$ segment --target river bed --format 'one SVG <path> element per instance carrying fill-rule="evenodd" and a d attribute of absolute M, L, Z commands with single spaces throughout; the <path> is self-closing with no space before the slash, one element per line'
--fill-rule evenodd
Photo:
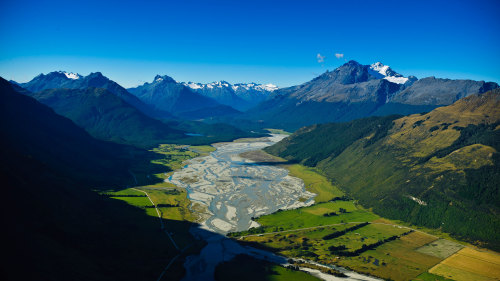
<path fill-rule="evenodd" d="M 192 203 L 204 206 L 205 212 L 201 214 L 201 226 L 191 229 L 192 234 L 208 243 L 201 251 L 199 255 L 188 257 L 185 263 L 186 273 L 184 280 L 214 280 L 214 272 L 216 265 L 224 261 L 228 261 L 238 254 L 246 254 L 283 265 L 287 264 L 287 259 L 269 252 L 241 245 L 234 241 L 223 236 L 229 232 L 242 231 L 259 225 L 251 218 L 275 212 L 280 209 L 289 209 L 312 205 L 316 194 L 306 191 L 302 180 L 288 175 L 288 170 L 277 166 L 260 164 L 238 156 L 242 153 L 261 149 L 271 145 L 283 139 L 286 135 L 273 134 L 269 137 L 253 140 L 214 144 L 216 150 L 207 156 L 195 158 L 187 161 L 182 169 L 174 173 L 167 181 L 187 190 L 188 196 Z M 358 274 L 352 280 L 378 280 L 373 278 L 360 279 Z M 350 280 L 350 278 L 344 278 L 341 280 Z"/>

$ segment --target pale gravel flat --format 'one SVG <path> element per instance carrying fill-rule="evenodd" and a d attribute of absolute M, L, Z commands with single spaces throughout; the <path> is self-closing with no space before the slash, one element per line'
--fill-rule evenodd
<path fill-rule="evenodd" d="M 262 141 L 222 143 L 215 144 L 216 150 L 207 156 L 193 159 L 187 162 L 184 168 L 174 173 L 167 181 L 187 189 L 190 200 L 206 207 L 213 214 L 203 223 L 213 231 L 222 234 L 232 231 L 240 231 L 248 229 L 252 224 L 251 218 L 271 213 L 281 209 L 287 209 L 296 208 L 313 204 L 315 194 L 306 191 L 302 180 L 288 175 L 288 171 L 280 167 L 268 165 L 256 165 L 253 161 L 243 158 L 239 154 L 249 151 L 258 150 L 270 145 L 284 138 L 284 135 L 274 135 L 265 139 L 271 141 Z M 215 219 L 217 223 L 212 223 Z"/>
<path fill-rule="evenodd" d="M 188 257 L 184 265 L 186 269 L 186 275 L 183 280 L 213 280 L 215 267 L 221 262 L 230 260 L 238 254 L 246 254 L 256 258 L 270 261 L 283 265 L 288 265 L 287 259 L 269 252 L 252 248 L 248 246 L 243 246 L 223 235 L 229 232 L 246 230 L 260 225 L 250 218 L 272 213 L 280 209 L 292 209 L 312 205 L 314 201 L 315 194 L 305 190 L 304 184 L 301 179 L 289 176 L 286 169 L 271 165 L 260 165 L 248 159 L 243 158 L 239 155 L 244 152 L 258 150 L 275 143 L 287 136 L 283 135 L 273 135 L 267 139 L 213 144 L 216 150 L 207 156 L 193 159 L 187 162 L 183 169 L 174 173 L 167 181 L 187 190 L 189 199 L 195 204 L 199 204 L 207 208 L 198 227 L 192 228 L 192 234 L 206 241 L 207 245 L 202 249 L 199 255 Z M 361 275 L 353 275 L 352 279 L 347 277 L 341 280 L 374 280 Z M 313 273 L 325 280 L 339 280 L 318 271 Z"/>

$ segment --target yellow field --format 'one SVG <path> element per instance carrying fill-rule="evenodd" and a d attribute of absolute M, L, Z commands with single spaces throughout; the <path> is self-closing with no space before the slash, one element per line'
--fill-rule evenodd
<path fill-rule="evenodd" d="M 465 281 L 474 280 L 478 281 L 495 280 L 500 280 L 500 254 L 489 251 L 481 251 L 469 248 L 464 248 L 429 270 L 429 272 L 438 275 L 458 281 Z"/>
<path fill-rule="evenodd" d="M 357 271 L 371 274 L 383 278 L 390 278 L 397 281 L 405 281 L 413 279 L 441 261 L 441 259 L 415 251 L 415 249 L 436 239 L 432 236 L 418 232 L 414 232 L 397 240 L 385 244 L 379 247 L 375 250 L 367 251 L 358 257 L 346 258 L 339 260 L 338 265 L 343 266 L 347 266 Z M 378 258 L 380 266 L 377 266 L 370 262 L 366 263 L 365 260 L 372 260 Z"/>
<path fill-rule="evenodd" d="M 444 239 L 438 239 L 419 248 L 416 250 L 422 253 L 438 257 L 438 258 L 445 259 L 462 249 L 464 246 L 460 244 Z"/>

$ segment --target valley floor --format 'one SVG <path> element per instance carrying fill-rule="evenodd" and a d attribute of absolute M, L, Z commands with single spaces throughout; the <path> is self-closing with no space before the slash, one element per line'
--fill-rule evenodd
<path fill-rule="evenodd" d="M 464 243 L 452 240 L 445 234 L 435 230 L 427 230 L 384 219 L 359 205 L 315 170 L 298 164 L 292 164 L 261 151 L 254 151 L 239 155 L 261 163 L 273 163 L 287 168 L 292 176 L 302 179 L 307 190 L 316 194 L 315 205 L 265 215 L 255 219 L 261 226 L 227 235 L 240 243 L 272 252 L 291 259 L 292 267 L 286 269 L 278 265 L 253 259 L 247 256 L 239 256 L 231 261 L 220 264 L 215 270 L 216 280 L 319 280 L 314 276 L 295 269 L 305 270 L 309 267 L 329 274 L 333 278 L 340 278 L 344 272 L 342 268 L 389 280 L 500 280 L 500 254 L 475 248 Z M 196 253 L 203 247 L 204 243 L 194 238 L 189 231 L 190 227 L 199 220 L 205 210 L 202 206 L 192 203 L 187 196 L 187 191 L 163 180 L 169 178 L 174 171 L 184 166 L 183 161 L 205 155 L 216 149 L 209 146 L 194 146 L 162 145 L 154 150 L 164 158 L 156 160 L 173 171 L 167 173 L 155 174 L 156 178 L 162 179 L 161 183 L 146 185 L 115 192 L 109 191 L 106 195 L 141 208 L 149 215 L 162 218 L 161 228 L 171 242 L 172 252 L 165 261 L 165 270 L 158 273 L 159 280 L 180 280 L 184 273 L 183 265 L 186 257 Z M 138 174 L 139 179 L 149 177 Z"/>
<path fill-rule="evenodd" d="M 349 198 L 340 190 L 314 169 L 295 164 L 291 165 L 284 164 L 293 176 L 303 179 L 308 190 L 317 194 L 315 205 L 292 210 L 281 211 L 255 219 L 262 226 L 241 232 L 228 234 L 243 243 L 262 248 L 287 257 L 328 265 L 338 266 L 385 279 L 398 280 L 500 280 L 500 255 L 495 252 L 478 248 L 451 238 L 445 233 L 384 219 L 365 209 L 354 200 Z M 265 152 L 255 152 L 248 157 L 266 159 Z M 267 159 L 285 163 L 284 159 L 269 155 Z"/>

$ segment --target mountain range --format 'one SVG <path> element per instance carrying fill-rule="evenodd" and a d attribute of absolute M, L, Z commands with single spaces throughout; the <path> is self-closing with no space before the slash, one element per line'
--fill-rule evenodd
<path fill-rule="evenodd" d="M 83 76 L 78 74 L 61 71 L 55 71 L 47 74 L 41 74 L 35 77 L 30 81 L 26 83 L 16 83 L 20 86 L 32 92 L 39 92 L 48 89 L 57 89 L 61 88 L 74 89 L 86 89 L 90 87 L 97 88 L 102 88 L 107 90 L 139 110 L 150 117 L 161 118 L 172 118 L 172 115 L 165 111 L 157 110 L 139 100 L 138 98 L 131 94 L 124 88 L 117 83 L 104 76 L 99 72 L 90 73 L 89 75 Z"/>
<path fill-rule="evenodd" d="M 0 140 L 0 174 L 2 178 L 2 192 L 6 199 L 0 206 L 3 226 L 2 236 L 8 241 L 1 251 L 9 258 L 3 263 L 2 278 L 6 280 L 126 280 L 155 279 L 164 266 L 164 257 L 174 254 L 169 252 L 169 243 L 157 227 L 157 219 L 146 215 L 144 211 L 121 202 L 98 195 L 95 191 L 122 187 L 136 183 L 130 171 L 138 167 L 157 172 L 165 172 L 165 166 L 160 169 L 149 162 L 157 156 L 150 152 L 133 147 L 95 139 L 69 119 L 56 113 L 49 107 L 28 96 L 19 93 L 4 79 L 0 77 L 0 129 L 2 133 Z"/>
<path fill-rule="evenodd" d="M 238 110 L 243 111 L 247 110 L 261 102 L 269 98 L 272 92 L 273 92 L 279 88 L 272 84 L 268 84 L 264 85 L 255 83 L 239 83 L 232 85 L 225 81 L 219 81 L 205 84 L 189 82 L 182 84 L 188 87 L 192 90 L 203 95 L 214 99 L 222 104 L 230 106 Z"/>
<path fill-rule="evenodd" d="M 409 114 L 429 111 L 440 106 L 448 105 L 459 99 L 475 93 L 482 93 L 492 89 L 498 88 L 498 84 L 492 82 L 443 79 L 432 77 L 418 79 L 414 76 L 404 77 L 383 64 L 362 65 L 355 61 L 350 61 L 332 71 L 328 71 L 312 80 L 301 85 L 280 89 L 274 92 L 272 97 L 246 112 L 237 118 L 251 120 L 260 120 L 262 126 L 284 128 L 293 131 L 303 126 L 319 123 L 348 121 L 369 116 L 378 116 L 394 114 Z"/>
<path fill-rule="evenodd" d="M 79 180 L 85 182 L 87 175 L 92 174 L 94 179 L 99 178 L 116 180 L 119 184 L 125 178 L 131 179 L 123 165 L 116 165 L 116 162 L 128 163 L 122 159 L 126 154 L 127 147 L 97 140 L 69 119 L 58 114 L 53 110 L 32 98 L 17 92 L 11 84 L 0 77 L 0 91 L 2 102 L 1 119 L 3 148 L 7 147 L 36 159 L 42 159 L 43 164 L 53 170 L 63 171 L 64 174 L 83 175 Z M 112 176 L 117 173 L 111 171 L 119 171 L 117 178 Z M 63 91 L 81 91 L 79 90 L 59 90 Z M 73 163 L 74 159 L 80 160 Z M 27 114 L 19 114 L 24 111 Z"/>
<path fill-rule="evenodd" d="M 96 138 L 141 147 L 149 147 L 164 143 L 182 142 L 199 144 L 220 141 L 226 141 L 240 137 L 256 136 L 256 134 L 248 133 L 226 124 L 207 124 L 195 121 L 189 121 L 184 119 L 202 119 L 213 115 L 239 112 L 227 106 L 220 105 L 214 100 L 193 92 L 179 83 L 167 83 L 154 95 L 156 99 L 150 105 L 145 103 L 112 80 L 97 72 L 87 76 L 59 71 L 39 75 L 27 83 L 17 83 L 11 80 L 11 86 L 18 92 L 32 97 L 54 109 L 57 113 L 69 118 Z M 166 110 L 170 110 L 183 117 L 175 117 Z M 158 77 L 154 80 L 160 81 L 168 76 Z M 183 108 L 189 108 L 190 112 L 182 112 Z M 195 134 L 197 136 L 189 136 L 185 133 Z"/>
<path fill-rule="evenodd" d="M 449 105 L 459 99 L 475 93 L 482 93 L 499 87 L 497 83 L 471 80 L 456 80 L 431 77 L 418 79 L 414 76 L 405 77 L 389 67 L 379 62 L 369 65 L 363 65 L 355 61 L 350 61 L 334 70 L 326 72 L 310 81 L 300 85 L 279 89 L 272 84 L 264 85 L 252 83 L 231 84 L 224 81 L 205 84 L 189 82 L 181 83 L 166 75 L 157 75 L 151 83 L 146 83 L 134 88 L 125 89 L 98 72 L 85 76 L 61 71 L 41 74 L 29 82 L 17 84 L 32 92 L 55 88 L 85 89 L 89 87 L 105 88 L 150 117 L 164 119 L 201 120 L 211 123 L 226 123 L 247 130 L 254 130 L 269 127 L 282 128 L 292 132 L 303 126 L 320 123 L 335 122 L 343 122 L 370 116 L 383 116 L 393 114 L 410 114 L 430 111 L 440 106 Z"/>
<path fill-rule="evenodd" d="M 167 111 L 174 115 L 188 119 L 201 119 L 209 117 L 239 114 L 240 112 L 229 106 L 221 104 L 214 99 L 194 92 L 189 87 L 177 82 L 172 78 L 166 75 L 163 76 L 157 75 L 151 83 L 144 83 L 143 85 L 133 88 L 127 90 L 145 103 L 159 110 Z"/>
<path fill-rule="evenodd" d="M 462 98 L 451 105 L 437 108 L 427 114 L 415 114 L 403 117 L 397 115 L 359 119 L 345 123 L 320 124 L 302 128 L 288 138 L 273 146 L 266 149 L 269 153 L 319 169 L 333 182 L 359 201 L 364 206 L 383 216 L 433 228 L 437 228 L 471 242 L 484 243 L 493 249 L 500 249 L 499 237 L 500 220 L 498 216 L 500 203 L 500 101 L 500 88 L 491 91 Z"/>
<path fill-rule="evenodd" d="M 27 94 L 55 110 L 55 112 L 70 119 L 88 132 L 94 137 L 99 139 L 113 141 L 119 143 L 130 144 L 141 147 L 148 147 L 153 146 L 159 143 L 171 142 L 176 139 L 184 138 L 184 132 L 177 130 L 158 120 L 150 117 L 146 115 L 133 106 L 104 88 L 94 88 L 90 87 L 85 89 L 50 89 L 35 93 L 28 92 Z"/>

